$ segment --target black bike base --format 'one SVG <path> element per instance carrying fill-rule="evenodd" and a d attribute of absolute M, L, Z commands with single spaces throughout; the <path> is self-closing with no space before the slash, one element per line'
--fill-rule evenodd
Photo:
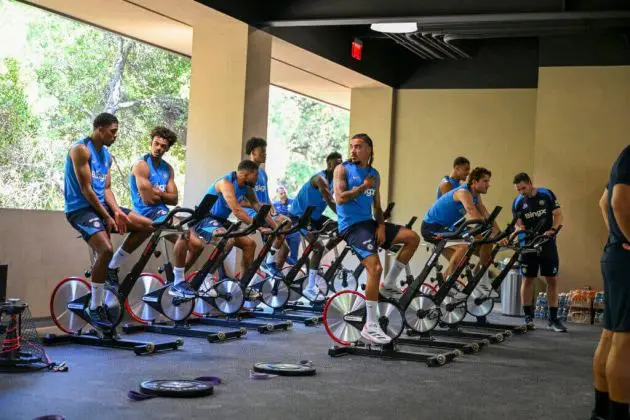
<path fill-rule="evenodd" d="M 459 323 L 460 326 L 467 327 L 472 327 L 488 329 L 505 330 L 510 331 L 514 334 L 523 334 L 534 328 L 528 325 L 522 324 L 521 325 L 503 324 L 490 323 L 485 317 L 481 317 L 474 321 L 463 321 Z"/>
<path fill-rule="evenodd" d="M 293 322 L 297 322 L 302 323 L 306 326 L 317 326 L 323 322 L 323 315 L 311 313 L 301 313 L 298 311 L 286 311 L 284 306 L 283 309 L 274 310 L 273 312 L 267 312 L 262 309 L 257 309 L 251 313 L 252 317 L 263 319 L 268 319 L 289 320 Z"/>
<path fill-rule="evenodd" d="M 189 323 L 236 328 L 256 329 L 260 333 L 266 333 L 278 331 L 286 331 L 293 326 L 293 322 L 290 320 L 279 322 L 258 322 L 252 321 L 252 315 L 248 312 L 244 312 L 242 313 L 228 317 L 209 316 L 200 318 L 193 318 L 189 319 Z"/>
<path fill-rule="evenodd" d="M 461 354 L 456 350 L 437 354 L 409 352 L 397 350 L 392 344 L 381 346 L 369 346 L 359 342 L 358 344 L 350 346 L 334 346 L 328 350 L 328 355 L 332 357 L 338 357 L 346 355 L 356 355 L 361 356 L 376 357 L 384 359 L 414 361 L 426 363 L 430 367 L 441 366 L 453 360 Z"/>
<path fill-rule="evenodd" d="M 446 329 L 435 329 L 431 331 L 431 335 L 435 337 L 443 337 L 464 338 L 484 340 L 488 340 L 490 343 L 495 344 L 503 342 L 507 335 L 511 335 L 511 332 L 503 330 L 493 331 L 482 331 L 484 330 L 469 327 L 471 330 L 464 330 L 458 327 L 451 327 Z M 418 336 L 423 334 L 409 329 L 408 335 L 413 336 Z"/>
<path fill-rule="evenodd" d="M 304 304 L 298 302 L 294 303 L 288 303 L 282 308 L 290 310 L 301 311 L 311 312 L 320 314 L 323 313 L 324 304 Z"/>
<path fill-rule="evenodd" d="M 399 343 L 406 345 L 427 347 L 449 349 L 458 349 L 466 354 L 477 353 L 489 343 L 489 340 L 482 339 L 480 340 L 465 340 L 463 341 L 438 339 L 430 334 L 421 334 L 417 336 L 408 333 L 409 337 L 400 337 L 395 340 Z"/>
<path fill-rule="evenodd" d="M 152 354 L 167 350 L 176 350 L 183 345 L 183 341 L 179 339 L 174 341 L 159 343 L 145 342 L 126 340 L 113 337 L 98 337 L 94 332 L 79 335 L 71 334 L 58 335 L 54 334 L 48 334 L 41 339 L 45 345 L 72 344 L 88 345 L 98 347 L 114 348 L 118 349 L 133 350 L 136 355 Z"/>
<path fill-rule="evenodd" d="M 171 335 L 206 339 L 211 343 L 222 342 L 231 339 L 236 339 L 241 337 L 247 333 L 247 328 L 242 328 L 237 330 L 225 331 L 211 331 L 194 329 L 187 323 L 173 323 L 161 322 L 144 325 L 138 324 L 125 324 L 122 329 L 124 333 L 131 333 L 146 332 Z"/>

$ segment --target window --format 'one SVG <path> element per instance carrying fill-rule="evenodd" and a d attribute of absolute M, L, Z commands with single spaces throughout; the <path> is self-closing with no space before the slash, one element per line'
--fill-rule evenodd
<path fill-rule="evenodd" d="M 286 90 L 275 86 L 271 86 L 270 95 L 267 162 L 265 169 L 269 178 L 270 195 L 273 201 L 276 189 L 280 184 L 286 187 L 289 198 L 294 198 L 301 187 L 313 174 L 326 168 L 326 156 L 335 151 L 339 152 L 346 160 L 348 151 L 349 119 L 349 111 Z M 332 212 L 327 208 L 325 215 L 332 217 Z"/>
<path fill-rule="evenodd" d="M 112 187 L 120 205 L 130 206 L 128 179 L 133 162 L 149 151 L 149 132 L 156 125 L 166 126 L 178 134 L 179 141 L 164 157 L 173 166 L 181 200 L 183 196 L 185 163 L 185 147 L 190 75 L 190 62 L 188 58 L 14 1 L 0 0 L 0 207 L 28 209 L 63 210 L 64 168 L 66 154 L 72 144 L 90 133 L 94 116 L 103 111 L 114 113 L 120 121 L 118 140 L 110 149 L 115 158 L 112 168 Z"/>

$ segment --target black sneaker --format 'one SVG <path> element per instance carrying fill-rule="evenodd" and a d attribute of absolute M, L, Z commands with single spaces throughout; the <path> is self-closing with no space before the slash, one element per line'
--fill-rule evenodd
<path fill-rule="evenodd" d="M 562 322 L 558 319 L 550 319 L 547 324 L 547 328 L 556 332 L 567 332 L 567 329 Z"/>
<path fill-rule="evenodd" d="M 535 328 L 535 324 L 532 316 L 525 316 L 524 320 L 524 324 L 526 325 L 528 329 L 533 329 Z"/>
<path fill-rule="evenodd" d="M 109 315 L 105 306 L 100 306 L 95 309 L 90 309 L 89 304 L 85 309 L 86 314 L 90 320 L 90 322 L 93 326 L 103 330 L 109 330 L 113 329 L 113 323 L 110 319 Z"/>
<path fill-rule="evenodd" d="M 113 269 L 108 268 L 107 271 L 107 278 L 105 282 L 105 287 L 109 290 L 116 294 L 118 293 L 119 287 L 120 285 L 118 276 L 119 270 L 119 268 Z"/>
<path fill-rule="evenodd" d="M 172 285 L 169 289 L 169 294 L 170 296 L 182 299 L 194 299 L 197 295 L 196 291 L 194 290 L 188 282 L 182 282 Z"/>

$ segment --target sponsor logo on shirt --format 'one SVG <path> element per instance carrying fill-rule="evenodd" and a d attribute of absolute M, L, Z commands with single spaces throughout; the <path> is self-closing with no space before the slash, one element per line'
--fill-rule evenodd
<path fill-rule="evenodd" d="M 375 195 L 375 189 L 373 188 L 367 190 L 363 193 L 367 196 L 370 197 Z"/>
<path fill-rule="evenodd" d="M 265 192 L 266 190 L 266 186 L 262 185 L 256 185 L 254 189 L 257 192 Z"/>
<path fill-rule="evenodd" d="M 525 213 L 524 215 L 526 219 L 537 218 L 547 214 L 547 210 L 545 209 L 541 209 L 539 210 Z"/>
<path fill-rule="evenodd" d="M 99 173 L 93 170 L 91 175 L 93 180 L 99 181 L 102 182 L 106 181 L 107 174 Z"/>

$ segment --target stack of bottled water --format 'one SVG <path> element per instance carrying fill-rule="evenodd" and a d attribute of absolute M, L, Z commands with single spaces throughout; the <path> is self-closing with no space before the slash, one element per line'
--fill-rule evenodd
<path fill-rule="evenodd" d="M 540 319 L 548 319 L 547 293 L 540 292 L 536 300 L 535 309 L 535 318 Z"/>
<path fill-rule="evenodd" d="M 549 319 L 548 301 L 547 293 L 540 292 L 536 300 L 535 309 L 535 318 L 540 319 Z M 557 318 L 563 321 L 566 321 L 569 310 L 569 297 L 567 293 L 559 294 L 558 311 Z"/>

